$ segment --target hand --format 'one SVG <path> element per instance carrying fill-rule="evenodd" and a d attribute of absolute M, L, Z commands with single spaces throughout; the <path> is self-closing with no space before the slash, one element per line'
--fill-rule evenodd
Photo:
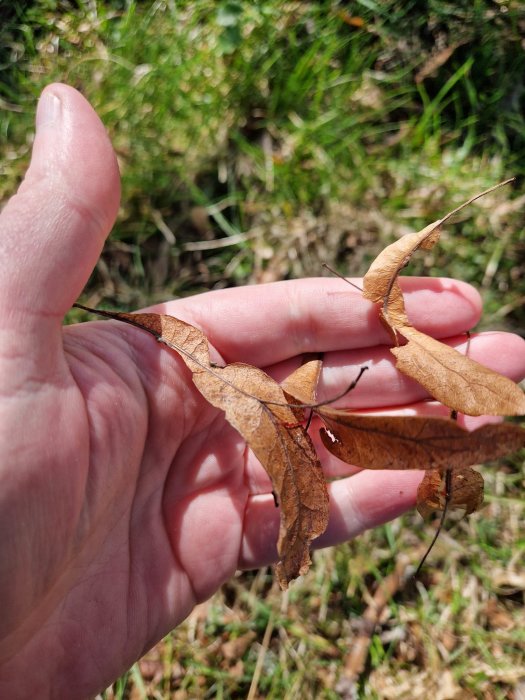
<path fill-rule="evenodd" d="M 139 330 L 109 320 L 62 328 L 62 319 L 85 285 L 116 215 L 119 201 L 119 177 L 115 158 L 102 125 L 86 101 L 72 88 L 56 84 L 45 89 L 38 108 L 38 128 L 30 169 L 17 195 L 6 206 L 0 218 L 0 484 L 0 697 L 86 698 L 109 684 L 239 568 L 257 567 L 275 560 L 278 517 L 268 479 L 223 415 L 205 402 L 193 386 L 190 374 L 176 355 Z M 364 362 L 372 365 L 346 404 L 372 408 L 417 405 L 425 396 L 415 384 L 397 375 L 375 309 L 339 280 L 311 279 L 215 292 L 165 304 L 161 309 L 199 326 L 225 361 L 241 360 L 262 367 L 279 379 L 298 365 L 303 352 L 325 351 L 324 392 L 330 396 L 350 381 Z M 361 472 L 331 484 L 331 523 L 320 544 L 337 544 L 412 507 L 420 474 Z M 424 331 L 450 340 L 477 322 L 481 307 L 475 290 L 454 280 L 406 280 L 407 306 L 414 323 Z M 472 340 L 471 356 L 516 379 L 525 372 L 522 340 L 508 334 L 486 334 Z M 356 471 L 325 455 L 326 474 L 344 477 Z"/>

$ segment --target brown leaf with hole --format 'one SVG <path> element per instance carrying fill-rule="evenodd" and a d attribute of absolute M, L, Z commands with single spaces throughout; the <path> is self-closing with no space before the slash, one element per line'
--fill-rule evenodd
<path fill-rule="evenodd" d="M 399 470 L 410 469 L 433 470 L 455 469 L 495 459 L 525 446 L 525 430 L 511 423 L 489 424 L 470 432 L 460 427 L 455 421 L 445 418 L 413 416 L 379 416 L 354 414 L 324 407 L 316 411 L 323 421 L 330 434 L 325 429 L 321 430 L 322 442 L 329 451 L 340 459 L 352 465 L 367 469 L 390 469 Z"/>
<path fill-rule="evenodd" d="M 406 326 L 398 330 L 409 341 L 406 345 L 390 349 L 397 359 L 396 367 L 406 375 L 416 380 L 438 401 L 454 410 L 471 416 L 488 415 L 508 416 L 525 414 L 525 394 L 513 381 L 468 358 L 449 346 L 442 343 L 412 327 Z"/>
<path fill-rule="evenodd" d="M 452 470 L 450 478 L 449 496 L 447 509 L 462 509 L 467 516 L 480 508 L 483 502 L 484 481 L 482 475 L 468 466 Z M 437 512 L 441 512 L 445 509 L 446 497 L 446 474 L 437 470 L 430 470 L 425 472 L 424 477 L 417 490 L 417 509 L 423 518 L 427 518 Z"/>
<path fill-rule="evenodd" d="M 203 397 L 214 406 L 224 411 L 226 419 L 240 433 L 268 473 L 280 505 L 281 522 L 277 547 L 280 558 L 276 568 L 276 574 L 281 588 L 286 589 L 290 581 L 308 570 L 311 563 L 309 551 L 311 542 L 325 531 L 328 523 L 329 499 L 323 472 L 310 437 L 290 407 L 280 386 L 260 369 L 239 362 L 220 368 L 210 364 L 208 341 L 202 332 L 189 324 L 170 316 L 151 313 L 128 314 L 96 311 L 105 316 L 129 323 L 151 333 L 159 341 L 177 352 L 192 372 L 193 380 Z"/>
<path fill-rule="evenodd" d="M 415 252 L 420 248 L 431 249 L 438 241 L 442 224 L 455 213 L 481 196 L 495 189 L 494 187 L 478 195 L 419 232 L 406 235 L 383 250 L 373 262 L 363 280 L 363 296 L 375 302 L 381 302 L 380 318 L 390 332 L 397 347 L 390 349 L 397 359 L 396 368 L 418 382 L 438 401 L 456 411 L 470 415 L 525 415 L 525 394 L 514 382 L 462 355 L 452 348 L 428 336 L 412 327 L 406 314 L 402 292 L 398 280 L 399 273 L 408 263 Z M 400 345 L 400 336 L 409 341 L 404 345 Z"/>

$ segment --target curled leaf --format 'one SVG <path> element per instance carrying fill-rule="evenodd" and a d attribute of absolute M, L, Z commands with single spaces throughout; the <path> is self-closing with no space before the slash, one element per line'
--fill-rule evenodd
<path fill-rule="evenodd" d="M 417 509 L 423 518 L 427 518 L 437 512 L 443 512 L 445 508 L 452 509 L 462 509 L 467 516 L 480 508 L 483 502 L 484 481 L 482 475 L 470 467 L 466 466 L 451 471 L 448 501 L 446 506 L 447 497 L 446 474 L 437 470 L 426 471 L 417 491 Z"/>
<path fill-rule="evenodd" d="M 420 248 L 431 249 L 439 239 L 442 225 L 454 215 L 481 197 L 513 181 L 511 178 L 488 189 L 481 193 L 475 195 L 437 221 L 430 224 L 420 231 L 405 235 L 384 249 L 375 259 L 363 279 L 363 296 L 374 302 L 382 302 L 383 306 L 382 310 L 385 321 L 391 324 L 393 330 L 408 322 L 404 313 L 404 305 L 400 288 L 397 279 L 402 269 L 407 266 L 415 252 Z M 397 307 L 392 310 L 391 306 Z"/>
<path fill-rule="evenodd" d="M 244 438 L 269 475 L 281 509 L 281 523 L 277 547 L 280 558 L 276 571 L 281 588 L 285 589 L 291 580 L 307 572 L 311 562 L 309 553 L 311 542 L 325 531 L 328 521 L 328 494 L 323 472 L 310 438 L 291 409 L 283 405 L 286 400 L 283 390 L 261 370 L 248 365 L 232 364 L 223 368 L 219 368 L 212 374 L 203 371 L 194 373 L 194 382 L 204 397 L 213 405 L 225 411 L 226 419 Z"/>
<path fill-rule="evenodd" d="M 442 224 L 458 211 L 478 198 L 512 180 L 508 180 L 472 198 L 439 220 L 431 224 L 419 232 L 406 235 L 383 250 L 373 262 L 363 280 L 363 297 L 382 304 L 379 317 L 390 333 L 396 346 L 391 350 L 397 359 L 396 368 L 418 382 L 436 399 L 453 410 L 473 416 L 484 415 L 525 415 L 525 394 L 509 379 L 463 356 L 455 350 L 413 328 L 406 314 L 402 292 L 398 280 L 399 273 L 409 262 L 413 254 L 420 248 L 430 249 L 438 242 Z M 407 344 L 401 345 L 401 338 L 408 340 Z"/>
<path fill-rule="evenodd" d="M 363 279 L 363 297 L 377 303 L 382 302 L 381 316 L 384 321 L 394 332 L 399 327 L 409 323 L 405 311 L 402 292 L 397 279 L 402 269 L 408 265 L 412 256 L 419 248 L 430 249 L 436 244 L 439 239 L 443 220 L 439 220 L 426 227 L 421 231 L 405 235 L 392 244 L 383 249 L 373 262 Z"/>
<path fill-rule="evenodd" d="M 280 384 L 281 388 L 293 403 L 308 404 L 314 404 L 316 400 L 316 391 L 322 367 L 322 360 L 319 353 L 312 353 L 305 356 L 301 365 Z M 301 413 L 297 415 L 302 415 L 302 409 L 298 409 Z"/>

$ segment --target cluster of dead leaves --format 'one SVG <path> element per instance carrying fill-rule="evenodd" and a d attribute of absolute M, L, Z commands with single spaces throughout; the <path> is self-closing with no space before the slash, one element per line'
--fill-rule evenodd
<path fill-rule="evenodd" d="M 152 334 L 157 340 L 178 353 L 192 372 L 193 381 L 206 400 L 224 412 L 227 420 L 244 438 L 269 475 L 276 501 L 280 508 L 280 529 L 277 548 L 280 559 L 275 570 L 282 589 L 286 589 L 290 581 L 309 570 L 311 543 L 328 527 L 329 499 L 323 471 L 305 423 L 305 408 L 312 410 L 323 420 L 322 442 L 332 454 L 350 464 L 367 469 L 420 469 L 427 470 L 418 492 L 418 508 L 423 515 L 449 507 L 458 507 L 469 513 L 477 509 L 483 500 L 483 479 L 470 465 L 502 457 L 525 445 L 525 430 L 512 423 L 488 424 L 470 433 L 451 419 L 412 416 L 408 417 L 358 415 L 315 403 L 315 390 L 322 364 L 320 360 L 309 360 L 280 386 L 259 368 L 241 362 L 219 367 L 210 362 L 207 338 L 200 330 L 174 317 L 151 313 L 131 314 L 92 310 L 77 304 L 81 308 L 131 324 Z M 438 240 L 442 226 L 458 209 L 419 232 L 407 235 L 383 250 L 372 264 L 363 281 L 363 297 L 380 304 L 379 315 L 391 334 L 398 369 L 418 382 L 436 399 L 456 414 L 509 416 L 525 414 L 525 394 L 512 381 L 486 368 L 414 328 L 407 317 L 398 276 L 419 248 L 431 248 Z"/>

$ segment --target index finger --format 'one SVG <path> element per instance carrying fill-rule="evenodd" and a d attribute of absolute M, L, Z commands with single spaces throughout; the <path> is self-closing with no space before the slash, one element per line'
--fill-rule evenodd
<path fill-rule="evenodd" d="M 227 362 L 246 361 L 259 366 L 266 366 L 306 352 L 320 352 L 368 347 L 392 342 L 380 322 L 376 305 L 363 298 L 360 292 L 345 284 L 343 280 L 328 278 L 309 278 L 267 284 L 218 290 L 158 305 L 152 310 L 173 315 L 202 329 L 212 344 Z M 480 297 L 476 290 L 468 284 L 448 278 L 413 278 L 401 278 L 408 315 L 412 323 L 422 331 L 438 338 L 447 337 L 459 334 L 474 326 L 479 320 L 481 309 Z M 361 280 L 355 280 L 356 284 L 361 285 Z"/>

